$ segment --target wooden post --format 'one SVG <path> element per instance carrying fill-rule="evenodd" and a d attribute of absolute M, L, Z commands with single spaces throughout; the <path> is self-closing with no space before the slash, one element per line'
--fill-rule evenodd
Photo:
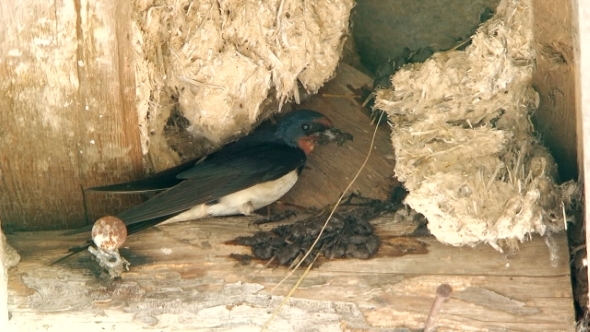
<path fill-rule="evenodd" d="M 18 230 L 52 229 L 82 225 L 86 216 L 81 188 L 128 179 L 141 174 L 142 162 L 135 102 L 134 68 L 129 38 L 131 5 L 128 1 L 104 0 L 94 1 L 80 0 L 34 1 L 30 0 L 7 0 L 0 3 L 0 108 L 0 211 L 5 229 Z M 119 197 L 100 195 L 87 195 L 90 218 L 106 213 L 114 213 L 137 200 L 133 197 Z"/>
<path fill-rule="evenodd" d="M 586 230 L 586 246 L 587 254 L 590 252 L 587 247 L 590 242 L 590 227 L 588 223 L 590 219 L 590 210 L 588 207 L 588 197 L 590 197 L 590 186 L 586 185 L 590 182 L 590 172 L 586 171 L 590 166 L 590 4 L 586 1 L 573 0 L 573 14 L 574 22 L 578 28 L 574 45 L 574 51 L 577 71 L 576 72 L 576 104 L 578 143 L 578 165 L 580 173 L 580 177 L 585 184 L 584 189 L 585 204 L 584 205 L 584 215 Z M 590 280 L 590 269 L 588 269 L 588 280 Z M 590 261 L 590 255 L 588 255 L 588 261 Z"/>
<path fill-rule="evenodd" d="M 0 326 L 8 326 L 9 321 L 8 300 L 8 269 L 10 264 L 15 262 L 10 260 L 8 256 L 8 245 L 5 237 L 0 226 L 0 321 Z M 2 224 L 0 220 L 0 225 Z"/>
<path fill-rule="evenodd" d="M 541 101 L 539 109 L 535 112 L 534 117 L 536 128 L 541 134 L 543 140 L 549 148 L 559 165 L 559 170 L 562 180 L 576 179 L 578 171 L 576 164 L 577 156 L 575 98 L 575 75 L 576 69 L 573 51 L 573 37 L 575 29 L 572 20 L 572 9 L 571 0 L 546 1 L 542 0 L 533 0 L 533 30 L 537 55 L 537 65 L 533 80 L 533 85 L 540 95 Z"/>

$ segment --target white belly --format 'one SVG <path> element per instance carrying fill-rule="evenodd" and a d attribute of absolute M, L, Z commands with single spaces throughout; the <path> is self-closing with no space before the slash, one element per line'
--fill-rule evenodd
<path fill-rule="evenodd" d="M 202 218 L 208 216 L 224 216 L 240 214 L 249 215 L 255 210 L 273 203 L 287 193 L 294 185 L 298 178 L 298 172 L 295 170 L 280 178 L 269 182 L 262 183 L 220 198 L 218 203 L 212 205 L 202 204 L 194 207 L 176 216 L 169 219 L 161 224 L 165 224 Z"/>

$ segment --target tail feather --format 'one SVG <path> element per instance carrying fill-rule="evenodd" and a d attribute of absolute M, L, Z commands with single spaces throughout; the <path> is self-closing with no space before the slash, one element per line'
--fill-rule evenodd
<path fill-rule="evenodd" d="M 84 245 L 76 246 L 77 247 L 72 247 L 68 249 L 69 253 L 66 255 L 50 263 L 50 265 L 54 265 L 65 260 L 70 257 L 74 255 L 83 251 L 87 250 L 90 245 L 91 245 L 92 241 L 87 241 Z"/>
<path fill-rule="evenodd" d="M 148 177 L 128 182 L 104 186 L 87 188 L 86 190 L 91 191 L 109 192 L 113 193 L 128 194 L 150 192 L 166 190 L 176 185 L 182 181 L 176 178 L 178 174 L 192 167 L 204 158 L 200 158 L 187 161 L 181 164 Z"/>
<path fill-rule="evenodd" d="M 90 232 L 92 229 L 93 225 L 88 225 L 90 226 L 86 226 L 72 230 L 69 230 L 61 234 L 62 236 L 66 236 L 73 235 L 86 232 Z"/>

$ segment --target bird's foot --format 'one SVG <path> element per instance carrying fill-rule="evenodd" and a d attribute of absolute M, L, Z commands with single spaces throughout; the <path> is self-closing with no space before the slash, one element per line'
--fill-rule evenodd
<path fill-rule="evenodd" d="M 273 222 L 280 221 L 284 220 L 297 215 L 295 211 L 291 210 L 287 210 L 281 213 L 272 214 L 274 215 L 261 216 L 261 219 L 257 220 L 252 223 L 255 225 L 260 225 Z"/>

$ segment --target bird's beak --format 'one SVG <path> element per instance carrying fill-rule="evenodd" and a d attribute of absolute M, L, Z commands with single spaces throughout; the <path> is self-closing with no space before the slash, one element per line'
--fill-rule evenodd
<path fill-rule="evenodd" d="M 317 132 L 308 136 L 301 137 L 298 143 L 299 147 L 307 154 L 311 153 L 317 144 L 318 137 L 322 134 L 321 133 L 333 128 L 334 126 L 331 120 L 326 117 L 322 117 L 315 120 L 314 121 L 322 126 L 322 131 Z"/>

